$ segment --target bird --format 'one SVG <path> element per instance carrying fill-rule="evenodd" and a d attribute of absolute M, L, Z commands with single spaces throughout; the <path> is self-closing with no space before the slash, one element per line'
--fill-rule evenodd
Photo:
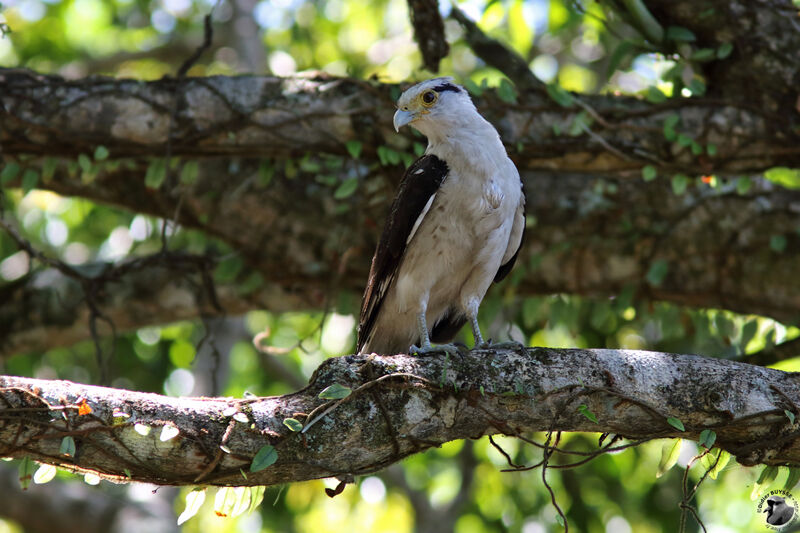
<path fill-rule="evenodd" d="M 451 341 L 465 323 L 470 322 L 476 347 L 487 347 L 478 324 L 479 306 L 492 282 L 499 282 L 509 274 L 517 258 L 525 232 L 525 197 L 518 170 L 509 157 L 497 131 L 477 110 L 467 90 L 449 77 L 439 77 L 420 82 L 404 91 L 397 101 L 393 122 L 394 130 L 410 125 L 427 137 L 428 145 L 423 155 L 408 167 L 399 186 L 373 257 L 361 307 L 357 339 L 358 354 L 397 354 L 401 353 L 458 352 L 454 344 L 432 345 Z"/>
<path fill-rule="evenodd" d="M 783 497 L 772 495 L 767 500 L 767 508 L 763 511 L 768 514 L 766 520 L 768 524 L 780 526 L 787 524 L 794 514 L 795 509 L 793 507 L 788 505 Z"/>

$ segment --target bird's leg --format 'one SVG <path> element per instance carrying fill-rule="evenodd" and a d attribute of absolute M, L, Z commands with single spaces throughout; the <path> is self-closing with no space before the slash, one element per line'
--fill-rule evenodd
<path fill-rule="evenodd" d="M 424 311 L 417 314 L 417 324 L 420 340 L 420 346 L 412 345 L 409 348 L 409 353 L 425 354 L 435 352 L 444 352 L 452 354 L 458 354 L 458 348 L 452 344 L 445 344 L 433 346 L 431 343 L 426 320 L 425 313 Z"/>
<path fill-rule="evenodd" d="M 474 349 L 481 349 L 491 348 L 496 349 L 509 349 L 518 350 L 526 348 L 523 344 L 515 341 L 509 341 L 494 343 L 490 340 L 484 342 L 477 319 L 477 316 L 470 316 L 469 319 L 472 329 L 475 342 Z"/>

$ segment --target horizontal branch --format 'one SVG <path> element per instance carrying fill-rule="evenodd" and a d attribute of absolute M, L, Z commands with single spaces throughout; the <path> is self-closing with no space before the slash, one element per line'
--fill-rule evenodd
<path fill-rule="evenodd" d="M 284 78 L 253 76 L 165 79 L 147 82 L 96 77 L 71 81 L 17 69 L 0 69 L 0 145 L 5 155 L 58 155 L 75 158 L 82 153 L 92 153 L 98 144 L 106 146 L 114 157 L 163 155 L 167 141 L 173 156 L 290 157 L 310 153 L 347 154 L 346 142 L 359 140 L 367 157 L 374 159 L 379 146 L 407 147 L 412 134 L 397 137 L 390 124 L 398 86 L 321 75 L 307 78 Z M 731 174 L 757 172 L 773 166 L 800 166 L 800 143 L 790 113 L 771 113 L 734 99 L 676 99 L 655 105 L 635 98 L 610 95 L 570 98 L 567 107 L 560 106 L 540 88 L 519 94 L 518 103 L 508 103 L 489 90 L 476 100 L 481 112 L 494 123 L 506 144 L 519 154 L 517 162 L 522 168 L 586 172 L 625 172 L 653 164 L 672 172 Z M 675 130 L 702 148 L 712 143 L 716 149 L 696 155 L 688 145 L 679 145 L 664 137 L 664 122 L 675 114 Z"/>
<path fill-rule="evenodd" d="M 109 478 L 172 485 L 269 485 L 333 476 L 344 477 L 377 471 L 410 455 L 455 439 L 477 438 L 489 434 L 519 435 L 539 431 L 585 431 L 611 433 L 635 440 L 670 437 L 697 439 L 702 429 L 714 429 L 719 446 L 735 455 L 741 464 L 800 465 L 800 431 L 784 412 L 800 415 L 800 382 L 790 373 L 729 361 L 686 355 L 614 350 L 577 350 L 534 348 L 519 352 L 504 350 L 476 350 L 456 357 L 348 356 L 328 360 L 319 367 L 306 388 L 288 396 L 261 398 L 177 398 L 56 381 L 5 376 L 0 379 L 0 456 L 25 457 L 79 471 L 92 471 Z M 249 472 L 254 457 L 266 444 L 273 447 L 278 460 L 260 471 Z M 343 399 L 320 400 L 320 392 L 336 383 L 353 391 Z M 62 439 L 72 437 L 76 448 L 70 457 L 63 453 Z M 293 431 L 283 422 L 290 417 L 304 425 L 302 431 Z M 669 417 L 681 420 L 686 430 L 681 432 L 666 421 Z"/>

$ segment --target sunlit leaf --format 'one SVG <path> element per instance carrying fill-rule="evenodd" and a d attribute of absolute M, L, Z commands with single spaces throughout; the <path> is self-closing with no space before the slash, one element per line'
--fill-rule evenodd
<path fill-rule="evenodd" d="M 272 445 L 264 445 L 255 455 L 250 466 L 250 472 L 257 472 L 266 468 L 273 464 L 277 461 L 278 457 L 277 451 L 275 449 Z"/>
<path fill-rule="evenodd" d="M 800 169 L 795 169 L 784 167 L 773 167 L 764 172 L 764 177 L 769 180 L 786 188 L 793 189 L 800 189 Z"/>
<path fill-rule="evenodd" d="M 52 480 L 56 475 L 57 469 L 54 465 L 46 464 L 41 464 L 33 476 L 33 482 L 36 484 L 45 484 Z"/>
<path fill-rule="evenodd" d="M 719 448 L 716 448 L 710 452 L 714 456 L 714 461 L 712 461 L 712 467 L 709 471 L 709 476 L 713 479 L 717 479 L 718 474 L 723 470 L 728 463 L 731 457 L 730 453 L 726 451 Z M 716 465 L 713 463 L 716 462 Z"/>
<path fill-rule="evenodd" d="M 577 409 L 581 414 L 594 423 L 598 423 L 598 420 L 595 414 L 589 409 L 587 405 L 581 404 Z"/>
<path fill-rule="evenodd" d="M 177 525 L 181 525 L 197 514 L 197 513 L 205 500 L 206 494 L 206 489 L 198 487 L 189 492 L 186 496 L 185 501 L 186 503 L 185 508 L 178 518 Z"/>
<path fill-rule="evenodd" d="M 169 441 L 175 437 L 179 434 L 179 429 L 173 425 L 169 424 L 163 426 L 159 439 L 163 442 Z"/>
<path fill-rule="evenodd" d="M 252 513 L 261 503 L 263 500 L 266 489 L 266 486 L 252 486 L 248 487 L 251 493 L 250 498 L 250 502 L 248 510 L 248 514 Z"/>
<path fill-rule="evenodd" d="M 752 501 L 760 497 L 765 489 L 769 487 L 774 481 L 778 475 L 779 469 L 777 466 L 765 466 L 761 472 L 758 479 L 754 485 L 750 497 Z"/>
<path fill-rule="evenodd" d="M 234 487 L 220 487 L 215 497 L 214 510 L 215 514 L 220 517 L 226 517 L 231 516 L 231 513 L 236 502 L 236 495 Z"/>
<path fill-rule="evenodd" d="M 89 485 L 94 486 L 98 485 L 100 483 L 101 479 L 97 474 L 91 473 L 88 473 L 84 474 L 84 482 Z"/>
<path fill-rule="evenodd" d="M 362 151 L 362 143 L 359 141 L 354 139 L 346 142 L 345 145 L 348 152 L 353 159 L 358 159 Z"/>
<path fill-rule="evenodd" d="M 297 432 L 302 430 L 303 426 L 299 421 L 294 418 L 287 418 L 283 420 L 283 424 L 292 431 Z"/>
<path fill-rule="evenodd" d="M 349 396 L 352 391 L 351 389 L 338 383 L 334 383 L 323 390 L 319 394 L 319 398 L 329 400 L 341 399 Z"/>
<path fill-rule="evenodd" d="M 250 493 L 249 487 L 234 487 L 235 500 L 230 516 L 234 517 L 238 516 L 247 511 L 250 505 L 251 491 Z"/>
<path fill-rule="evenodd" d="M 134 424 L 134 430 L 139 434 L 143 436 L 147 436 L 150 432 L 151 431 L 151 427 L 147 425 L 139 423 Z"/>
<path fill-rule="evenodd" d="M 785 482 L 783 486 L 783 490 L 789 490 L 793 489 L 800 479 L 800 467 L 789 467 L 788 469 L 789 471 Z"/>
<path fill-rule="evenodd" d="M 233 415 L 233 419 L 241 423 L 246 423 L 250 422 L 248 417 L 245 413 L 241 412 L 237 412 L 237 413 Z"/>
<path fill-rule="evenodd" d="M 665 443 L 662 449 L 661 457 L 656 475 L 657 478 L 659 478 L 676 464 L 680 454 L 682 443 L 682 439 L 675 439 L 672 441 Z"/>
<path fill-rule="evenodd" d="M 348 178 L 339 185 L 333 194 L 334 198 L 339 200 L 344 199 L 350 196 L 357 190 L 359 183 L 358 178 Z"/>
<path fill-rule="evenodd" d="M 794 424 L 795 422 L 795 415 L 792 411 L 786 410 L 784 410 L 785 415 L 786 415 L 790 422 L 790 424 Z"/>

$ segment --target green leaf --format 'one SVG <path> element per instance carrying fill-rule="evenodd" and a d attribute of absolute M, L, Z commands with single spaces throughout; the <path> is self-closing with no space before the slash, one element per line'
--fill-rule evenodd
<path fill-rule="evenodd" d="M 218 282 L 224 283 L 233 281 L 238 275 L 244 265 L 242 258 L 236 255 L 225 258 L 216 267 L 213 274 L 214 280 Z"/>
<path fill-rule="evenodd" d="M 344 199 L 350 196 L 357 190 L 359 183 L 358 178 L 348 178 L 339 185 L 336 189 L 333 194 L 334 198 L 339 200 Z"/>
<path fill-rule="evenodd" d="M 674 442 L 666 442 L 662 448 L 661 459 L 660 459 L 656 476 L 658 479 L 662 476 L 677 463 L 678 457 L 679 459 L 682 443 L 682 439 L 674 439 Z"/>
<path fill-rule="evenodd" d="M 671 184 L 672 188 L 674 194 L 679 196 L 683 194 L 686 190 L 690 180 L 685 174 L 679 173 L 673 176 L 671 180 Z"/>
<path fill-rule="evenodd" d="M 597 424 L 598 420 L 595 414 L 589 409 L 587 405 L 581 404 L 577 409 L 581 414 L 591 421 Z"/>
<path fill-rule="evenodd" d="M 166 178 L 167 170 L 165 159 L 155 159 L 151 161 L 146 172 L 145 179 L 145 184 L 147 188 L 154 189 L 160 188 Z"/>
<path fill-rule="evenodd" d="M 786 415 L 792 425 L 795 421 L 795 415 L 792 411 L 786 410 L 784 410 L 785 415 Z"/>
<path fill-rule="evenodd" d="M 677 41 L 682 42 L 692 42 L 696 41 L 696 36 L 688 29 L 684 27 L 676 26 L 669 26 L 666 31 L 666 36 L 667 40 Z"/>
<path fill-rule="evenodd" d="M 677 135 L 677 141 L 678 145 L 682 147 L 686 147 L 690 145 L 693 141 L 694 140 L 690 137 L 682 133 Z"/>
<path fill-rule="evenodd" d="M 177 525 L 181 525 L 197 514 L 197 513 L 205 500 L 206 494 L 206 488 L 196 487 L 186 495 L 185 499 L 186 503 L 185 508 L 178 518 Z"/>
<path fill-rule="evenodd" d="M 90 172 L 92 168 L 92 162 L 88 155 L 81 153 L 78 157 L 78 163 L 81 170 L 86 173 Z"/>
<path fill-rule="evenodd" d="M 480 97 L 483 93 L 483 89 L 476 83 L 470 78 L 466 78 L 462 84 L 467 90 L 472 95 Z"/>
<path fill-rule="evenodd" d="M 162 430 L 159 438 L 161 442 L 165 442 L 171 440 L 179 434 L 179 429 L 171 424 L 167 424 L 162 427 Z"/>
<path fill-rule="evenodd" d="M 0 187 L 5 185 L 16 177 L 19 172 L 21 168 L 16 162 L 12 162 L 5 165 L 0 173 Z"/>
<path fill-rule="evenodd" d="M 34 468 L 35 468 L 36 464 L 30 457 L 24 457 L 21 462 L 19 466 L 18 472 L 18 476 L 20 484 L 22 490 L 27 490 L 32 480 Z"/>
<path fill-rule="evenodd" d="M 49 464 L 41 464 L 33 476 L 33 482 L 36 484 L 45 484 L 52 480 L 56 475 L 58 469 L 54 466 Z"/>
<path fill-rule="evenodd" d="M 683 432 L 685 429 L 684 425 L 681 420 L 678 419 L 674 417 L 668 417 L 666 421 L 670 425 L 676 429 Z"/>
<path fill-rule="evenodd" d="M 503 101 L 510 104 L 515 104 L 517 101 L 516 89 L 508 79 L 504 78 L 501 80 L 497 90 L 498 97 Z"/>
<path fill-rule="evenodd" d="M 760 497 L 764 490 L 770 486 L 774 481 L 778 474 L 779 470 L 778 466 L 765 466 L 753 487 L 751 494 L 751 500 L 754 500 Z"/>
<path fill-rule="evenodd" d="M 721 60 L 727 58 L 732 52 L 734 47 L 732 43 L 728 42 L 723 42 L 717 49 L 716 54 L 717 58 Z"/>
<path fill-rule="evenodd" d="M 736 189 L 738 194 L 743 195 L 747 193 L 750 189 L 752 185 L 752 180 L 748 177 L 739 177 L 736 181 Z"/>
<path fill-rule="evenodd" d="M 669 263 L 665 260 L 655 260 L 650 266 L 646 275 L 646 279 L 648 283 L 654 286 L 660 286 L 664 280 L 669 270 Z"/>
<path fill-rule="evenodd" d="M 708 449 L 712 448 L 716 440 L 716 434 L 713 430 L 709 429 L 704 429 L 700 434 L 698 442 L 700 445 Z"/>
<path fill-rule="evenodd" d="M 702 146 L 698 143 L 695 141 L 693 139 L 690 145 L 692 154 L 696 156 L 698 156 L 702 154 L 704 150 Z"/>
<path fill-rule="evenodd" d="M 248 514 L 252 513 L 261 503 L 263 500 L 266 488 L 265 486 L 249 486 L 250 494 L 250 502 L 248 510 Z"/>
<path fill-rule="evenodd" d="M 717 147 L 715 144 L 709 143 L 706 147 L 706 151 L 709 156 L 716 156 L 718 152 Z"/>
<path fill-rule="evenodd" d="M 680 116 L 676 114 L 672 114 L 667 116 L 664 120 L 663 127 L 663 132 L 665 139 L 671 142 L 676 139 L 677 135 L 675 128 L 680 120 Z"/>
<path fill-rule="evenodd" d="M 57 159 L 50 157 L 46 157 L 43 162 L 42 167 L 42 179 L 46 182 L 50 180 L 54 175 L 57 168 L 58 163 Z"/>
<path fill-rule="evenodd" d="M 546 85 L 546 90 L 551 99 L 552 99 L 562 107 L 569 107 L 573 105 L 574 101 L 573 96 L 559 85 L 554 83 Z"/>
<path fill-rule="evenodd" d="M 25 169 L 21 182 L 21 187 L 24 193 L 26 193 L 33 189 L 37 186 L 39 178 L 38 172 L 34 169 Z"/>
<path fill-rule="evenodd" d="M 94 159 L 97 161 L 102 161 L 107 159 L 110 155 L 109 151 L 106 147 L 102 145 L 98 145 L 95 150 L 94 155 Z"/>
<path fill-rule="evenodd" d="M 642 177 L 645 182 L 653 181 L 657 176 L 657 172 L 656 168 L 652 165 L 645 165 L 642 169 Z"/>
<path fill-rule="evenodd" d="M 793 189 L 800 189 L 800 169 L 793 169 L 785 167 L 774 167 L 764 172 L 764 177 L 769 180 L 786 188 Z"/>
<path fill-rule="evenodd" d="M 353 139 L 355 140 L 350 140 L 345 143 L 346 148 L 348 152 L 353 159 L 358 159 L 362 151 L 362 144 L 360 141 Z"/>
<path fill-rule="evenodd" d="M 287 418 L 283 420 L 283 424 L 293 432 L 298 432 L 302 430 L 303 426 L 299 421 L 294 418 Z"/>
<path fill-rule="evenodd" d="M 192 160 L 186 162 L 183 166 L 179 178 L 181 184 L 187 185 L 191 185 L 195 184 L 198 178 L 199 174 L 199 162 L 196 160 Z"/>
<path fill-rule="evenodd" d="M 796 467 L 789 467 L 789 471 L 786 480 L 782 489 L 788 491 L 794 488 L 794 487 L 800 480 L 800 468 Z"/>
<path fill-rule="evenodd" d="M 692 93 L 697 96 L 704 96 L 707 90 L 705 82 L 701 79 L 696 77 L 691 80 L 688 86 Z"/>
<path fill-rule="evenodd" d="M 276 462 L 278 458 L 277 450 L 271 445 L 264 445 L 256 454 L 250 466 L 250 472 L 258 472 L 268 467 Z"/>
<path fill-rule="evenodd" d="M 234 504 L 230 514 L 231 518 L 237 517 L 246 511 L 249 507 L 251 494 L 247 487 L 234 487 Z"/>
<path fill-rule="evenodd" d="M 721 472 L 728 463 L 731 457 L 730 453 L 726 451 L 719 448 L 717 448 L 709 452 L 714 455 L 714 461 L 712 461 L 712 466 L 715 460 L 717 464 L 709 470 L 709 476 L 713 479 L 717 479 L 718 474 Z"/>
<path fill-rule="evenodd" d="M 74 440 L 72 436 L 67 436 L 62 439 L 60 446 L 59 453 L 66 456 L 74 457 L 76 452 L 76 445 Z"/>
<path fill-rule="evenodd" d="M 661 103 L 667 100 L 667 96 L 663 92 L 657 88 L 653 86 L 647 87 L 646 100 L 652 103 L 656 104 Z"/>
<path fill-rule="evenodd" d="M 627 57 L 632 57 L 635 47 L 633 43 L 629 41 L 622 41 L 613 51 L 611 54 L 606 71 L 606 78 L 610 78 L 613 73 L 618 69 L 622 62 Z"/>
<path fill-rule="evenodd" d="M 716 51 L 711 48 L 701 48 L 692 52 L 690 59 L 696 61 L 701 62 L 710 61 L 716 57 Z"/>
<path fill-rule="evenodd" d="M 350 388 L 337 383 L 334 383 L 320 392 L 318 396 L 321 399 L 332 400 L 345 398 L 350 395 L 352 391 Z"/>
<path fill-rule="evenodd" d="M 783 253 L 787 246 L 787 240 L 786 236 L 782 235 L 773 235 L 770 239 L 770 247 L 774 252 L 779 253 Z"/>

